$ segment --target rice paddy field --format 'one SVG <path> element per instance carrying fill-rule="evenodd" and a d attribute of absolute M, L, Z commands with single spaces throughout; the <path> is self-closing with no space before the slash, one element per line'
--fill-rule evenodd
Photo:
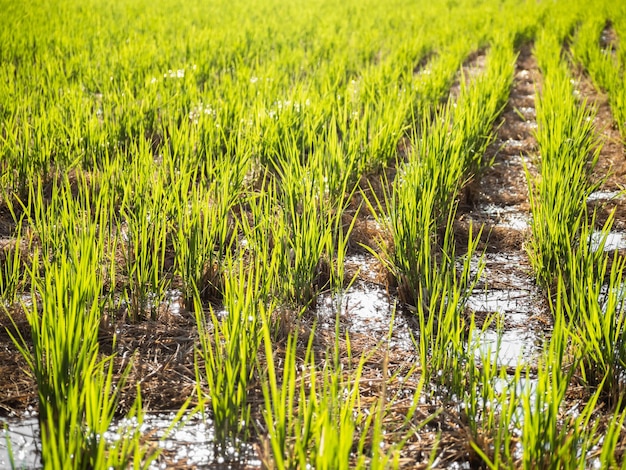
<path fill-rule="evenodd" d="M 60 469 L 193 468 L 272 469 L 423 468 L 488 469 L 626 468 L 626 191 L 626 3 L 609 0 L 220 0 L 191 2 L 182 0 L 0 0 L 0 420 L 0 467 Z"/>

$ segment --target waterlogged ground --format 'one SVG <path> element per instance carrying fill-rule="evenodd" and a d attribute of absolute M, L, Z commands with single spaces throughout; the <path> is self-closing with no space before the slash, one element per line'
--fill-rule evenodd
<path fill-rule="evenodd" d="M 113 442 L 121 438 L 117 428 L 138 428 L 151 445 L 160 448 L 161 457 L 151 464 L 151 469 L 180 468 L 231 468 L 235 465 L 239 468 L 260 468 L 261 464 L 256 447 L 246 443 L 235 443 L 222 450 L 217 446 L 211 420 L 198 415 L 185 415 L 181 424 L 174 429 L 170 429 L 176 413 L 147 413 L 141 424 L 127 419 L 118 421 L 104 437 L 107 441 Z M 16 468 L 25 468 L 30 469 L 41 468 L 38 452 L 39 441 L 37 416 L 5 420 L 9 428 L 3 432 L 3 443 L 0 447 L 0 468 L 11 468 L 11 462 L 5 441 L 10 440 L 13 453 L 13 462 Z M 234 465 L 233 462 L 242 462 Z"/>
<path fill-rule="evenodd" d="M 480 350 L 498 363 L 512 368 L 520 362 L 532 366 L 541 350 L 542 341 L 552 328 L 546 300 L 533 281 L 525 247 L 531 225 L 525 167 L 532 176 L 536 174 L 537 147 L 533 133 L 537 126 L 535 118 L 535 95 L 540 84 L 538 68 L 528 46 L 520 51 L 510 99 L 486 158 L 493 159 L 493 165 L 475 178 L 463 194 L 456 227 L 459 240 L 463 240 L 470 227 L 483 226 L 482 257 L 473 260 L 475 271 L 484 266 L 476 289 L 466 305 L 478 322 L 491 319 L 480 338 Z M 162 306 L 158 321 L 131 325 L 118 322 L 102 326 L 101 338 L 105 350 L 113 348 L 112 333 L 119 335 L 115 349 L 120 366 L 134 359 L 129 383 L 139 380 L 148 413 L 141 427 L 150 442 L 163 450 L 154 468 L 252 468 L 261 466 L 260 441 L 216 450 L 211 419 L 192 416 L 180 427 L 165 435 L 173 417 L 170 412 L 179 408 L 186 398 L 194 394 L 193 350 L 197 340 L 193 317 L 181 306 L 180 292 L 173 290 Z M 354 280 L 342 294 L 323 293 L 303 318 L 302 333 L 315 332 L 320 349 L 332 343 L 339 318 L 340 335 L 349 334 L 353 357 L 368 352 L 361 390 L 364 402 L 380 392 L 386 373 L 409 369 L 418 359 L 412 336 L 419 332 L 412 312 L 399 303 L 379 261 L 359 244 L 365 242 L 374 247 L 379 228 L 365 209 L 359 217 L 346 266 L 348 276 Z M 22 373 L 26 366 L 3 329 L 0 333 L 0 407 L 18 467 L 38 468 L 36 420 L 32 410 L 36 402 L 34 382 Z M 598 228 L 611 209 L 616 208 L 616 223 L 604 246 L 604 250 L 626 250 L 626 199 L 620 191 L 626 168 L 623 146 L 612 126 L 606 98 L 596 93 L 585 77 L 579 76 L 577 83 L 579 94 L 598 106 L 597 125 L 606 139 L 597 170 L 597 177 L 604 179 L 598 191 L 589 198 L 588 205 L 599 210 Z M 441 431 L 440 452 L 433 465 L 443 468 L 467 468 L 466 432 L 458 419 L 458 410 L 451 408 L 440 411 L 412 442 L 407 443 L 401 463 L 408 468 L 424 465 Z M 418 383 L 417 378 L 390 383 L 388 392 L 407 397 L 405 404 L 400 400 L 392 413 L 401 415 Z M 425 395 L 417 411 L 426 419 L 440 406 L 436 392 L 431 396 Z M 465 78 L 469 79 L 484 67 L 484 55 L 477 53 L 464 65 Z M 6 445 L 0 441 L 0 468 L 8 465 Z M 128 408 L 134 397 L 131 390 L 122 400 L 121 407 Z M 112 428 L 105 438 L 115 439 L 117 430 Z M 9 224 L 7 214 L 0 214 L 2 224 Z M 0 239 L 0 246 L 10 245 L 11 239 Z M 26 323 L 18 321 L 18 327 L 26 332 Z M 532 383 L 519 383 L 520 387 L 532 387 Z M 9 325 L 3 316 L 3 328 Z"/>

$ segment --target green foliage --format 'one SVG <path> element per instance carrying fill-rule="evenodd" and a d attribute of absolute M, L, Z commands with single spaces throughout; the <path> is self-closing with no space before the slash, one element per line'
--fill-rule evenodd
<path fill-rule="evenodd" d="M 257 356 L 261 343 L 263 322 L 267 322 L 272 314 L 272 306 L 267 306 L 259 299 L 261 290 L 266 287 L 262 284 L 261 272 L 258 268 L 245 272 L 243 261 L 236 263 L 230 260 L 231 271 L 225 281 L 224 300 L 225 311 L 218 315 L 211 306 L 209 311 L 210 319 L 206 319 L 198 293 L 196 293 L 195 315 L 200 339 L 200 344 L 196 351 L 195 370 L 200 401 L 202 405 L 209 397 L 216 434 L 217 450 L 223 453 L 228 445 L 236 446 L 248 439 L 251 428 L 250 410 L 251 406 L 248 400 L 248 389 L 256 376 Z M 202 384 L 205 380 L 208 386 L 208 393 L 204 391 Z"/>
<path fill-rule="evenodd" d="M 138 431 L 131 429 L 123 432 L 123 438 L 113 444 L 104 440 L 104 433 L 111 425 L 129 369 L 123 372 L 119 383 L 113 383 L 114 366 L 112 357 L 100 358 L 98 338 L 102 305 L 101 295 L 102 283 L 98 268 L 102 253 L 103 233 L 93 224 L 89 224 L 82 213 L 90 208 L 66 199 L 68 210 L 62 220 L 66 244 L 52 259 L 35 249 L 33 266 L 28 270 L 32 287 L 32 305 L 25 310 L 30 329 L 30 338 L 28 342 L 17 332 L 12 334 L 13 341 L 26 360 L 37 384 L 39 420 L 41 436 L 41 457 L 44 468 L 121 468 L 147 466 L 152 459 L 140 445 Z M 132 413 L 141 422 L 141 405 L 139 395 Z"/>
<path fill-rule="evenodd" d="M 620 432 L 594 418 L 600 404 L 610 413 L 612 426 L 622 426 L 624 355 L 623 257 L 603 252 L 585 205 L 596 185 L 589 181 L 599 153 L 594 107 L 577 97 L 570 60 L 578 62 L 608 97 L 617 127 L 625 134 L 626 11 L 620 2 L 426 0 L 298 1 L 259 0 L 82 2 L 0 1 L 0 213 L 9 226 L 1 226 L 0 297 L 3 306 L 26 309 L 31 337 L 12 336 L 37 381 L 43 464 L 47 468 L 121 468 L 145 466 L 153 459 L 140 444 L 139 428 L 129 428 L 120 442 L 110 443 L 101 437 L 112 422 L 129 370 L 115 383 L 112 357 L 101 354 L 97 333 L 102 320 L 158 321 L 172 289 L 180 289 L 186 308 L 194 313 L 200 339 L 195 354 L 197 392 L 202 410 L 209 409 L 216 425 L 217 449 L 267 435 L 270 451 L 266 464 L 280 468 L 383 468 L 400 466 L 399 451 L 423 423 L 416 419 L 423 389 L 442 391 L 447 401 L 460 400 L 467 420 L 470 458 L 491 467 L 581 467 L 590 463 L 585 454 L 597 445 L 602 466 L 618 466 Z M 484 157 L 509 96 L 518 48 L 531 42 L 542 73 L 537 108 L 540 177 L 527 176 L 533 220 L 528 250 L 535 275 L 550 301 L 556 325 L 534 375 L 521 363 L 512 374 L 477 351 L 480 333 L 465 305 L 483 269 L 478 244 L 482 230 L 473 226 L 463 247 L 455 235 L 458 204 L 465 186 L 490 164 Z M 384 232 L 378 245 L 369 247 L 389 272 L 390 286 L 417 318 L 416 361 L 406 376 L 421 374 L 397 443 L 389 442 L 386 419 L 397 398 L 386 396 L 387 363 L 379 397 L 364 405 L 361 381 L 368 355 L 355 360 L 341 361 L 338 330 L 333 351 L 316 350 L 314 328 L 303 348 L 298 323 L 323 291 L 341 292 L 349 283 L 344 266 L 358 217 L 367 207 Z M 585 387 L 586 400 L 577 416 L 566 416 L 563 407 L 574 380 Z M 601 34 L 609 27 L 623 40 L 605 44 Z M 140 397 L 130 412 L 141 425 Z M 611 218 L 599 235 L 604 241 L 611 229 Z M 263 413 L 255 431 L 251 419 L 255 412 Z M 255 390 L 263 393 L 262 405 L 252 399 Z M 27 293 L 33 302 L 17 303 Z"/>

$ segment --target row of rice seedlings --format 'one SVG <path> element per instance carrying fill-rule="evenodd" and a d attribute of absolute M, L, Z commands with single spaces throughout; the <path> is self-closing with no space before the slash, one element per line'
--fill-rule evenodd
<path fill-rule="evenodd" d="M 623 55 L 614 49 L 620 46 L 613 44 L 602 45 L 601 40 L 605 27 L 612 25 L 611 21 L 606 19 L 612 17 L 619 21 L 615 16 L 609 16 L 609 11 L 595 10 L 593 15 L 587 16 L 579 29 L 572 44 L 572 52 L 575 60 L 583 66 L 598 89 L 607 92 L 608 100 L 616 124 L 622 136 L 626 138 L 626 90 L 624 74 L 625 66 Z"/>
<path fill-rule="evenodd" d="M 537 127 L 536 136 L 541 153 L 540 180 L 534 181 L 528 173 L 530 203 L 533 216 L 531 226 L 533 235 L 528 246 L 531 263 L 539 284 L 547 288 L 554 287 L 562 263 L 573 245 L 579 245 L 581 225 L 586 224 L 584 208 L 588 197 L 596 187 L 588 178 L 597 161 L 599 153 L 598 140 L 593 122 L 594 111 L 586 102 L 580 103 L 575 95 L 567 64 L 560 58 L 561 44 L 557 36 L 544 31 L 535 44 L 535 51 L 539 65 L 543 73 L 542 89 L 537 101 Z"/>
<path fill-rule="evenodd" d="M 462 360 L 457 366 L 465 364 L 467 373 L 461 373 L 456 380 L 451 382 L 454 388 L 462 393 L 462 415 L 468 424 L 471 449 L 470 460 L 478 459 L 491 468 L 510 467 L 520 465 L 525 468 L 548 467 L 555 465 L 578 466 L 588 464 L 586 451 L 599 442 L 600 434 L 595 426 L 591 428 L 586 427 L 595 411 L 599 392 L 594 395 L 577 417 L 563 423 L 560 410 L 571 375 L 562 378 L 560 363 L 552 365 L 555 358 L 562 360 L 565 350 L 554 351 L 552 346 L 563 345 L 554 339 L 539 367 L 538 381 L 545 393 L 539 391 L 527 368 L 521 365 L 516 366 L 514 375 L 510 376 L 505 368 L 492 365 L 491 351 L 479 353 L 480 365 L 476 365 L 477 355 L 473 347 L 468 347 L 466 356 L 457 354 Z M 471 338 L 479 335 L 471 324 L 469 330 L 469 344 L 475 341 Z M 608 442 L 602 452 L 606 457 L 616 446 Z M 558 388 L 551 380 L 558 375 L 562 379 Z"/>
<path fill-rule="evenodd" d="M 88 197 L 72 199 L 70 186 L 68 181 L 57 189 L 65 210 L 48 223 L 56 223 L 62 228 L 57 234 L 66 241 L 53 256 L 36 246 L 32 263 L 28 270 L 32 291 L 32 302 L 23 306 L 30 328 L 30 338 L 25 339 L 17 329 L 11 333 L 14 343 L 24 357 L 37 383 L 38 397 L 38 417 L 41 436 L 41 458 L 44 468 L 126 468 L 131 465 L 137 468 L 146 467 L 157 455 L 149 455 L 140 442 L 139 427 L 142 419 L 140 391 L 130 413 L 136 423 L 121 432 L 121 439 L 110 443 L 104 437 L 112 422 L 129 369 L 123 371 L 117 383 L 113 382 L 114 366 L 112 357 L 101 358 L 99 354 L 98 334 L 104 303 L 102 295 L 103 280 L 100 269 L 104 248 L 104 227 L 91 221 L 92 213 L 97 221 L 105 210 L 98 200 L 92 204 Z M 32 203 L 40 207 L 44 202 L 37 200 Z M 42 226 L 41 221 L 35 221 L 36 226 Z"/>
<path fill-rule="evenodd" d="M 535 391 L 524 396 L 522 403 L 524 409 L 521 440 L 523 465 L 576 467 L 589 465 L 591 448 L 602 445 L 599 464 L 603 466 L 615 465 L 616 438 L 603 441 L 599 424 L 594 414 L 600 401 L 608 402 L 612 409 L 614 422 L 621 422 L 623 415 L 615 406 L 620 402 L 622 360 L 623 312 L 622 288 L 623 262 L 616 257 L 609 270 L 609 255 L 602 249 L 612 223 L 611 217 L 605 224 L 600 242 L 594 241 L 595 218 L 587 219 L 586 200 L 595 187 L 587 178 L 598 158 L 598 145 L 592 120 L 594 111 L 576 100 L 566 63 L 561 59 L 561 44 L 557 33 L 544 31 L 536 43 L 536 53 L 544 78 L 537 108 L 538 131 L 537 136 L 542 155 L 540 181 L 529 181 L 533 237 L 530 242 L 531 261 L 538 280 L 550 292 L 552 312 L 555 320 L 553 332 L 538 368 Z M 574 415 L 563 415 L 566 392 L 577 370 L 583 383 L 587 385 L 589 396 L 582 410 Z M 568 28 L 564 27 L 559 30 L 566 33 Z"/>
<path fill-rule="evenodd" d="M 457 360 L 464 355 L 466 328 L 463 311 L 466 297 L 470 294 L 477 276 L 471 273 L 470 261 L 477 248 L 478 237 L 470 233 L 467 250 L 460 264 L 456 256 L 453 229 L 457 194 L 462 186 L 480 166 L 483 152 L 490 138 L 492 126 L 508 95 L 513 73 L 514 55 L 510 45 L 503 44 L 492 47 L 486 72 L 470 86 L 463 85 L 456 107 L 451 103 L 432 118 L 426 118 L 422 137 L 414 146 L 414 151 L 406 165 L 400 169 L 391 191 L 384 194 L 385 201 L 375 200 L 371 207 L 380 222 L 390 233 L 393 244 L 380 246 L 384 255 L 379 255 L 398 284 L 398 293 L 402 301 L 414 307 L 420 319 L 420 352 L 423 365 L 429 363 L 428 370 L 442 371 L 443 379 L 458 384 L 460 379 L 447 376 L 460 370 Z"/>
<path fill-rule="evenodd" d="M 423 124 L 423 136 L 414 146 L 414 154 L 400 171 L 393 186 L 393 192 L 385 195 L 384 205 L 376 201 L 380 214 L 386 206 L 389 212 L 388 219 L 378 218 L 383 223 L 387 220 L 393 236 L 396 255 L 392 263 L 387 253 L 388 266 L 398 282 L 400 299 L 414 306 L 420 321 L 418 347 L 421 364 L 428 364 L 422 371 L 422 379 L 427 383 L 434 381 L 449 387 L 448 392 L 463 398 L 475 420 L 469 431 L 474 443 L 489 432 L 497 436 L 496 449 L 508 449 L 513 439 L 509 425 L 513 408 L 508 406 L 508 414 L 493 412 L 478 424 L 480 403 L 474 393 L 479 387 L 479 381 L 495 379 L 483 370 L 476 375 L 472 337 L 478 335 L 474 323 L 466 324 L 464 307 L 466 299 L 480 273 L 471 273 L 470 261 L 477 248 L 478 237 L 470 233 L 467 250 L 459 267 L 455 249 L 452 226 L 456 209 L 455 197 L 465 181 L 481 168 L 483 153 L 490 140 L 493 123 L 506 101 L 512 80 L 515 55 L 512 50 L 512 43 L 502 39 L 491 51 L 486 72 L 469 85 L 461 84 L 462 90 L 456 106 L 449 105 Z M 474 446 L 488 452 L 490 441 Z M 483 402 L 484 413 L 489 413 L 489 406 Z M 442 224 L 445 228 L 441 237 L 440 232 Z"/>
<path fill-rule="evenodd" d="M 564 83 L 568 80 L 566 69 L 561 62 L 560 80 L 565 90 L 552 100 L 558 105 L 547 112 L 554 116 L 567 115 L 560 103 L 569 102 L 568 107 L 574 111 L 577 119 L 570 119 L 565 132 L 551 132 L 554 141 L 565 140 L 569 152 L 561 149 L 548 153 L 560 163 L 543 176 L 546 150 L 542 149 L 542 185 L 552 190 L 540 192 L 545 201 L 540 210 L 557 209 L 548 218 L 560 217 L 557 223 L 550 221 L 548 230 L 553 230 L 553 240 L 557 243 L 546 243 L 546 249 L 552 245 L 554 252 L 551 262 L 555 284 L 546 286 L 555 288 L 565 315 L 573 330 L 574 348 L 582 358 L 579 365 L 583 383 L 600 394 L 600 399 L 613 407 L 618 403 L 623 385 L 621 378 L 623 367 L 624 306 L 622 293 L 623 259 L 605 252 L 604 245 L 613 223 L 612 216 L 607 220 L 599 235 L 594 232 L 595 217 L 587 218 L 586 201 L 589 195 L 597 186 L 590 183 L 587 178 L 597 160 L 599 151 L 592 122 L 593 113 L 585 109 L 584 101 L 576 111 L 571 86 Z M 599 81 L 602 74 L 610 74 L 608 64 L 601 64 L 599 56 L 591 49 L 598 49 L 592 42 L 594 23 L 592 19 L 579 29 L 573 48 L 574 54 L 592 67 Z M 578 160 L 572 160 L 572 156 L 577 156 Z M 557 69 L 554 63 L 550 69 Z"/>
<path fill-rule="evenodd" d="M 618 430 L 609 429 L 603 419 L 597 415 L 598 410 L 606 406 L 612 423 L 622 423 L 626 414 L 621 405 L 622 398 L 624 361 L 623 357 L 624 325 L 623 279 L 624 263 L 615 256 L 609 274 L 606 263 L 611 255 L 603 251 L 601 240 L 599 251 L 594 251 L 592 239 L 593 224 L 583 224 L 582 231 L 583 242 L 578 246 L 573 246 L 559 273 L 558 282 L 550 308 L 554 318 L 554 327 L 538 367 L 534 390 L 529 390 L 522 396 L 523 416 L 521 441 L 524 465 L 528 468 L 540 465 L 548 467 L 587 468 L 591 465 L 602 468 L 614 468 L 623 465 L 623 456 L 619 456 Z M 576 404 L 569 410 L 564 410 L 568 388 L 578 382 L 586 386 L 585 404 Z M 608 232 L 609 221 L 603 232 L 604 241 Z"/>

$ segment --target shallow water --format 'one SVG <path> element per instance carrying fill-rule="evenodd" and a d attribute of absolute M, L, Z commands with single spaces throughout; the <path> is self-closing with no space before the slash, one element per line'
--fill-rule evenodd
<path fill-rule="evenodd" d="M 528 229 L 530 225 L 530 215 L 526 212 L 521 211 L 511 206 L 501 206 L 494 204 L 486 204 L 478 207 L 477 212 L 479 214 L 491 218 L 496 222 L 494 226 L 505 228 L 517 231 L 523 231 Z"/>
<path fill-rule="evenodd" d="M 609 232 L 606 237 L 604 244 L 603 250 L 605 251 L 626 250 L 626 233 L 620 232 Z M 593 251 L 599 250 L 603 237 L 602 232 L 598 231 L 592 234 L 591 239 L 591 247 Z"/>
<path fill-rule="evenodd" d="M 598 191 L 591 193 L 588 197 L 587 202 L 601 201 L 608 201 L 618 199 L 624 195 L 624 191 Z"/>
<path fill-rule="evenodd" d="M 261 463 L 253 446 L 245 443 L 229 446 L 222 452 L 216 452 L 214 431 L 211 421 L 202 419 L 200 415 L 188 415 L 184 417 L 183 423 L 168 435 L 168 430 L 175 417 L 175 413 L 163 414 L 147 413 L 140 429 L 144 436 L 150 435 L 162 451 L 162 455 L 150 468 L 163 469 L 175 466 L 179 468 L 215 468 L 221 465 L 232 468 L 244 467 L 248 469 L 261 467 Z M 3 420 L 7 428 L 4 432 L 4 438 L 0 440 L 0 468 L 11 468 L 6 439 L 10 439 L 16 468 L 37 469 L 42 468 L 39 458 L 39 448 L 40 442 L 36 415 L 23 419 L 13 419 Z M 112 442 L 120 438 L 118 432 L 120 428 L 137 425 L 132 421 L 124 419 L 115 423 L 105 435 L 106 439 Z"/>
<path fill-rule="evenodd" d="M 492 362 L 499 366 L 515 367 L 519 364 L 533 360 L 539 354 L 540 348 L 536 334 L 527 330 L 516 328 L 502 332 L 501 337 L 496 331 L 490 330 L 485 331 L 478 337 L 479 345 L 476 351 L 477 358 L 482 359 L 489 357 Z"/>
<path fill-rule="evenodd" d="M 0 468 L 11 468 L 11 461 L 9 457 L 7 439 L 9 439 L 16 468 L 26 468 L 30 469 L 41 468 L 38 449 L 39 447 L 38 420 L 36 416 L 31 416 L 21 420 L 3 419 L 2 421 L 4 428 L 0 443 Z"/>
<path fill-rule="evenodd" d="M 410 328 L 405 317 L 400 312 L 394 313 L 396 303 L 381 286 L 364 282 L 357 282 L 346 291 L 338 294 L 325 293 L 318 298 L 315 310 L 320 321 L 321 328 L 328 329 L 334 329 L 337 314 L 350 333 L 370 336 L 375 341 L 381 340 L 389 333 L 393 317 L 393 327 L 390 346 L 410 350 L 414 349 L 410 334 Z"/>

